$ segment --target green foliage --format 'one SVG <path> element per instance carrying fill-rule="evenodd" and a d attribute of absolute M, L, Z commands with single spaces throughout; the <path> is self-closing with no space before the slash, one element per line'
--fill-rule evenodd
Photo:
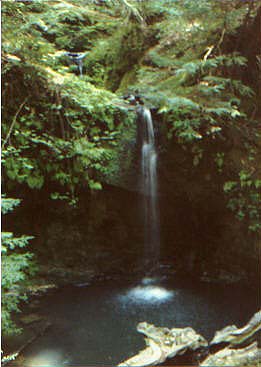
<path fill-rule="evenodd" d="M 156 33 L 157 43 L 146 52 L 140 64 L 133 90 L 137 89 L 145 96 L 147 104 L 157 108 L 161 116 L 162 132 L 166 132 L 169 143 L 164 149 L 170 149 L 177 143 L 192 153 L 191 162 L 196 169 L 204 159 L 210 169 L 215 166 L 221 182 L 228 198 L 228 207 L 234 211 L 239 219 L 244 220 L 252 231 L 257 231 L 260 220 L 258 205 L 260 198 L 257 192 L 258 178 L 258 157 L 252 154 L 250 166 L 245 163 L 249 150 L 258 144 L 258 123 L 253 117 L 253 111 L 259 110 L 256 94 L 251 85 L 246 85 L 244 76 L 248 67 L 249 60 L 237 51 L 230 42 L 240 35 L 236 33 L 257 15 L 258 3 L 227 1 L 220 2 L 209 0 L 197 2 L 189 0 L 185 1 L 176 1 L 160 0 L 144 4 L 143 9 Z M 241 146 L 241 154 L 236 163 L 231 161 L 231 155 L 227 147 Z M 251 179 L 244 176 L 243 172 L 252 172 Z M 245 150 L 244 143 L 247 139 L 251 147 Z"/>
<path fill-rule="evenodd" d="M 137 64 L 143 53 L 144 49 L 144 33 L 142 30 L 141 25 L 136 23 L 128 22 L 115 34 L 115 38 L 111 40 L 113 46 L 110 50 L 107 55 L 107 76 L 105 85 L 111 90 L 115 90 L 119 87 L 121 78 L 123 78 L 124 74 L 133 68 Z"/>
<path fill-rule="evenodd" d="M 219 172 L 221 173 L 223 168 L 224 162 L 224 157 L 225 153 L 223 152 L 219 152 L 216 154 L 215 161 Z"/>
<path fill-rule="evenodd" d="M 150 3 L 144 11 L 148 11 L 148 17 L 153 15 L 155 23 L 151 26 L 158 31 L 158 41 L 156 45 L 148 50 L 144 57 L 143 62 L 137 74 L 138 78 L 135 88 L 146 94 L 147 100 L 162 113 L 164 122 L 168 124 L 168 135 L 169 139 L 176 136 L 181 144 L 188 143 L 202 139 L 211 140 L 221 137 L 229 124 L 236 129 L 242 127 L 242 121 L 248 121 L 247 111 L 248 105 L 254 102 L 255 93 L 250 86 L 244 84 L 238 77 L 246 67 L 248 60 L 237 52 L 222 52 L 221 46 L 225 36 L 229 33 L 233 33 L 248 13 L 249 3 L 239 5 L 233 1 L 220 4 L 211 0 L 207 0 L 197 3 L 188 0 L 184 2 L 178 1 L 170 2 L 162 0 Z M 229 17 L 226 11 L 230 12 Z M 252 9 L 256 9 L 255 4 Z"/>
<path fill-rule="evenodd" d="M 249 225 L 249 230 L 254 232 L 258 232 L 261 228 L 261 222 L 260 224 L 261 214 L 260 204 L 261 200 L 260 192 L 261 184 L 261 180 L 254 177 L 254 175 L 247 171 L 244 170 L 240 171 L 238 179 L 235 181 L 229 181 L 225 182 L 224 186 L 224 190 L 227 195 L 229 195 L 228 207 L 233 211 L 234 211 L 239 220 L 245 220 Z"/>
<path fill-rule="evenodd" d="M 216 168 L 221 183 L 233 181 L 237 182 L 236 186 L 246 201 L 244 211 L 250 213 L 250 187 L 241 184 L 242 179 L 235 179 L 240 171 L 249 170 L 242 164 L 234 165 L 229 161 L 228 146 L 239 145 L 248 137 L 251 147 L 256 144 L 258 97 L 250 84 L 246 85 L 245 73 L 249 65 L 249 60 L 238 52 L 236 39 L 243 28 L 250 24 L 257 12 L 258 2 L 249 2 L 204 0 L 197 2 L 192 0 L 106 1 L 101 5 L 94 1 L 76 0 L 49 3 L 41 0 L 28 3 L 7 1 L 2 4 L 3 18 L 3 113 L 2 137 L 3 175 L 8 189 L 17 184 L 26 184 L 32 189 L 50 188 L 50 195 L 55 200 L 67 200 L 72 204 L 76 204 L 79 190 L 83 187 L 89 190 L 101 190 L 104 179 L 113 182 L 121 179 L 132 163 L 135 132 L 134 116 L 113 91 L 120 93 L 138 90 L 148 106 L 158 109 L 161 119 L 160 131 L 167 135 L 166 150 L 177 143 L 191 153 L 191 164 L 196 170 L 207 156 L 209 166 Z M 66 51 L 87 53 L 83 63 L 83 77 L 79 78 L 77 65 L 72 63 L 66 55 Z M 252 156 L 252 165 L 256 167 L 256 157 Z M 244 216 L 253 218 L 253 213 Z"/>
<path fill-rule="evenodd" d="M 1 246 L 2 266 L 1 270 L 2 272 L 2 332 L 5 334 L 13 334 L 20 331 L 16 326 L 12 319 L 12 314 L 19 311 L 18 305 L 20 301 L 26 299 L 23 289 L 30 276 L 32 276 L 35 270 L 35 267 L 32 261 L 33 255 L 28 252 L 24 252 L 23 248 L 27 246 L 29 242 L 33 237 L 29 236 L 14 237 L 13 233 L 9 232 L 2 232 L 1 237 L 2 248 Z M 5 214 L 11 212 L 19 204 L 20 200 L 8 198 L 2 198 L 2 213 Z"/>
<path fill-rule="evenodd" d="M 89 30 L 100 19 L 99 25 L 96 30 L 99 34 L 106 19 L 111 22 L 110 16 L 101 16 L 91 9 L 72 4 L 67 7 L 66 3 L 56 4 L 52 7 L 35 8 L 18 4 L 3 4 L 3 11 L 5 19 L 4 42 L 4 105 L 2 132 L 2 150 L 3 174 L 8 188 L 16 182 L 20 184 L 26 183 L 32 190 L 59 184 L 59 192 L 51 197 L 67 199 L 74 205 L 77 201 L 77 192 L 82 186 L 95 191 L 101 189 L 100 181 L 108 172 L 108 167 L 112 157 L 112 149 L 120 143 L 116 127 L 128 119 L 126 108 L 116 95 L 94 85 L 89 82 L 90 78 L 86 76 L 80 78 L 69 72 L 69 68 L 64 65 L 57 47 L 63 47 L 61 41 L 62 37 L 69 37 L 64 41 L 70 51 L 76 48 L 72 38 L 76 27 Z M 20 43 L 16 44 L 16 37 L 13 31 L 15 26 L 20 35 Z M 20 76 L 14 80 L 13 73 Z M 66 32 L 69 26 L 70 32 Z M 56 36 L 51 38 L 52 33 Z"/>
<path fill-rule="evenodd" d="M 10 212 L 17 206 L 20 204 L 20 200 L 18 199 L 6 198 L 2 198 L 1 207 L 2 214 L 6 214 Z"/>
<path fill-rule="evenodd" d="M 245 59 L 239 56 L 227 56 L 218 56 L 214 58 L 206 60 L 199 60 L 187 63 L 175 71 L 176 77 L 170 77 L 170 85 L 166 85 L 166 82 L 161 81 L 159 85 L 159 89 L 168 87 L 163 98 L 158 100 L 159 106 L 159 111 L 165 115 L 168 122 L 172 125 L 169 130 L 169 138 L 174 134 L 182 140 L 190 142 L 194 139 L 199 139 L 220 133 L 222 126 L 227 125 L 231 120 L 231 123 L 237 122 L 239 118 L 243 119 L 247 116 L 244 111 L 240 109 L 241 102 L 239 97 L 252 98 L 253 92 L 250 87 L 246 86 L 240 81 L 213 75 L 220 72 L 219 68 L 228 71 L 230 67 L 241 66 L 245 65 Z M 167 95 L 173 87 L 172 97 Z M 154 89 L 153 93 L 157 92 Z"/>
<path fill-rule="evenodd" d="M 119 125 L 117 129 L 118 138 L 120 143 L 111 150 L 111 161 L 108 167 L 105 172 L 105 176 L 107 181 L 112 184 L 116 186 L 125 185 L 125 183 L 128 188 L 129 180 L 129 175 L 137 168 L 134 167 L 136 159 L 136 124 L 132 123 L 136 119 L 135 113 L 130 111 L 128 118 L 124 122 L 124 124 Z"/>

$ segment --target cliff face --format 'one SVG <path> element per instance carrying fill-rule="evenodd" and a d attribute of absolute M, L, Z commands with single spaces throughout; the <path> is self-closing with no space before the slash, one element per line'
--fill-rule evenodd
<path fill-rule="evenodd" d="M 61 271 L 63 280 L 72 279 L 74 275 L 84 278 L 86 273 L 102 276 L 132 277 L 144 272 L 144 254 L 143 199 L 137 192 L 106 185 L 104 190 L 93 195 L 82 193 L 80 206 L 74 210 L 64 203 L 50 203 L 45 193 L 37 194 L 32 202 L 32 194 L 24 196 L 23 205 L 15 213 L 8 216 L 4 224 L 7 230 L 11 229 L 16 233 L 29 233 L 35 237 L 30 246 L 36 255 L 36 259 L 45 276 L 57 278 Z M 203 277 L 210 280 L 229 282 L 238 281 L 255 282 L 258 278 L 258 248 L 255 236 L 250 236 L 246 226 L 237 220 L 227 208 L 221 192 L 215 192 L 211 189 L 207 180 L 201 184 L 189 183 L 174 174 L 167 181 L 159 183 L 165 187 L 159 194 L 160 240 L 160 261 L 168 270 L 170 274 L 183 273 L 193 277 Z"/>

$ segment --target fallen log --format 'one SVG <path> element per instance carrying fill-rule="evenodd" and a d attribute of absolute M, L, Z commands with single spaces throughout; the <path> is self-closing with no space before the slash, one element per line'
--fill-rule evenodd
<path fill-rule="evenodd" d="M 137 331 L 145 335 L 147 347 L 135 356 L 119 364 L 119 366 L 150 366 L 163 363 L 166 359 L 175 357 L 177 355 L 182 355 L 188 350 L 195 350 L 208 345 L 207 341 L 200 335 L 196 333 L 191 327 L 183 328 L 176 328 L 170 329 L 166 328 L 156 327 L 154 325 L 143 322 L 138 324 Z"/>
<path fill-rule="evenodd" d="M 258 311 L 243 328 L 238 328 L 234 325 L 226 327 L 216 333 L 207 350 L 208 342 L 202 336 L 198 334 L 190 327 L 184 328 L 175 328 L 171 329 L 159 327 L 144 322 L 137 324 L 137 331 L 145 335 L 145 340 L 147 347 L 136 355 L 119 364 L 118 366 L 137 366 L 142 367 L 162 364 L 167 359 L 171 359 L 188 351 L 191 353 L 203 347 L 207 354 L 216 347 L 223 348 L 214 354 L 210 354 L 199 366 L 257 366 L 261 361 L 261 351 L 258 347 L 256 342 L 253 343 L 253 339 L 257 337 L 257 333 L 261 330 L 261 311 Z M 223 345 L 227 345 L 226 349 Z M 203 359 L 202 354 L 200 360 Z"/>
<path fill-rule="evenodd" d="M 229 326 L 226 327 L 221 330 L 216 332 L 210 344 L 210 346 L 217 345 L 215 344 L 228 343 L 234 345 L 239 345 L 246 342 L 255 334 L 260 330 L 261 330 L 261 311 L 258 311 L 250 320 L 245 326 L 241 328 L 237 328 L 235 325 Z"/>
<path fill-rule="evenodd" d="M 250 345 L 244 348 L 240 349 L 232 349 L 231 347 L 227 347 L 214 354 L 207 357 L 200 365 L 200 367 L 204 367 L 215 366 L 215 367 L 222 366 L 249 366 L 253 367 L 256 366 L 260 366 L 261 356 L 261 350 L 258 349 L 257 342 L 255 342 Z"/>

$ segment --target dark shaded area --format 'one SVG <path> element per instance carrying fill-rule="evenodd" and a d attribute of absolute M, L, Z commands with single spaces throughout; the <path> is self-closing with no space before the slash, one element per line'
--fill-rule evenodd
<path fill-rule="evenodd" d="M 223 47 L 225 52 L 238 52 L 248 59 L 247 70 L 242 71 L 237 77 L 243 81 L 247 85 L 249 85 L 255 90 L 256 94 L 257 101 L 260 100 L 261 87 L 260 68 L 260 53 L 261 31 L 261 5 L 259 8 L 255 17 L 253 18 L 250 17 L 250 13 L 254 5 L 254 0 L 251 5 L 250 1 L 249 11 L 244 20 L 243 24 L 239 27 L 238 32 L 225 38 L 225 41 Z M 252 112 L 252 118 L 256 118 L 260 117 L 261 110 L 260 109 L 261 106 L 260 103 L 256 103 L 256 108 Z"/>
<path fill-rule="evenodd" d="M 66 203 L 48 199 L 48 192 L 26 190 L 20 193 L 24 203 L 13 213 L 5 216 L 3 226 L 6 231 L 11 230 L 17 235 L 25 233 L 36 236 L 29 246 L 36 255 L 39 263 L 45 267 L 66 267 L 67 271 L 75 269 L 90 270 L 96 273 L 118 277 L 128 272 L 132 278 L 144 272 L 144 223 L 142 207 L 143 197 L 136 192 L 105 185 L 105 189 L 91 194 L 87 192 L 81 194 L 78 208 L 72 208 Z M 160 162 L 160 188 L 159 199 L 160 219 L 161 263 L 166 265 L 171 273 L 179 272 L 191 274 L 194 278 L 206 273 L 214 278 L 226 281 L 241 280 L 252 281 L 253 287 L 258 278 L 258 255 L 249 250 L 251 238 L 246 233 L 243 239 L 244 228 L 228 210 L 222 192 L 214 191 L 208 180 L 195 181 L 194 176 L 181 175 L 176 166 L 166 177 L 166 166 Z"/>
<path fill-rule="evenodd" d="M 6 216 L 4 224 L 6 230 L 12 229 L 16 234 L 23 233 L 29 233 L 36 237 L 30 244 L 36 254 L 40 264 L 47 265 L 65 266 L 69 268 L 93 269 L 96 273 L 123 273 L 127 266 L 130 272 L 129 266 L 135 264 L 142 255 L 143 247 L 143 234 L 142 225 L 137 217 L 139 213 L 139 198 L 138 194 L 122 190 L 118 188 L 107 186 L 103 191 L 92 194 L 88 193 L 80 194 L 80 204 L 76 209 L 65 203 L 49 199 L 47 192 L 36 191 L 23 193 L 23 205 L 13 214 Z"/>
<path fill-rule="evenodd" d="M 160 303 L 147 302 L 135 303 L 133 299 L 128 297 L 128 291 L 139 284 L 131 282 L 107 282 L 81 288 L 75 287 L 68 287 L 58 290 L 54 295 L 47 297 L 43 300 L 39 311 L 41 315 L 46 317 L 53 324 L 49 330 L 24 352 L 23 359 L 12 364 L 19 367 L 26 366 L 26 361 L 51 361 L 53 365 L 72 365 L 76 366 L 85 365 L 114 365 L 125 359 L 134 355 L 145 346 L 143 336 L 136 331 L 137 322 L 146 321 L 157 326 L 176 327 L 192 327 L 210 341 L 215 331 L 234 323 L 239 326 L 243 326 L 258 308 L 258 301 L 253 293 L 246 288 L 234 286 L 221 286 L 198 283 L 189 279 L 174 279 L 162 281 L 157 284 L 167 290 L 173 290 L 173 298 Z M 191 357 L 186 355 L 174 360 L 176 365 L 179 361 L 183 366 L 191 363 Z"/>

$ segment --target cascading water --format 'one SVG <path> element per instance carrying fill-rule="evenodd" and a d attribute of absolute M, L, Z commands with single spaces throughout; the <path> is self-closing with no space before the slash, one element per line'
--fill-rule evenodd
<path fill-rule="evenodd" d="M 159 212 L 158 214 L 158 187 L 157 164 L 157 153 L 155 141 L 155 133 L 151 113 L 149 109 L 140 105 L 137 110 L 138 118 L 138 125 L 137 144 L 140 150 L 141 158 L 141 191 L 143 196 L 142 207 L 142 213 L 144 220 L 144 252 L 142 265 L 145 269 L 145 276 L 137 286 L 129 289 L 123 294 L 118 297 L 123 304 L 132 302 L 138 304 L 156 304 L 168 302 L 174 297 L 174 292 L 166 288 L 161 285 L 161 278 L 158 278 L 156 272 L 159 263 L 160 249 Z"/>
<path fill-rule="evenodd" d="M 146 265 L 151 271 L 158 263 L 160 251 L 159 221 L 157 199 L 158 184 L 157 179 L 157 155 L 155 141 L 155 135 L 151 113 L 149 109 L 145 107 L 142 107 L 141 112 L 141 117 L 140 121 L 142 124 L 142 129 L 140 129 L 142 134 L 141 139 L 141 173 L 142 189 L 144 197 L 144 206 L 143 204 L 144 216 L 145 252 L 144 254 Z"/>
<path fill-rule="evenodd" d="M 74 63 L 78 65 L 79 73 L 80 77 L 84 76 L 83 75 L 83 59 L 85 58 L 86 54 L 87 53 L 68 52 L 66 53 L 65 53 L 71 60 Z"/>

